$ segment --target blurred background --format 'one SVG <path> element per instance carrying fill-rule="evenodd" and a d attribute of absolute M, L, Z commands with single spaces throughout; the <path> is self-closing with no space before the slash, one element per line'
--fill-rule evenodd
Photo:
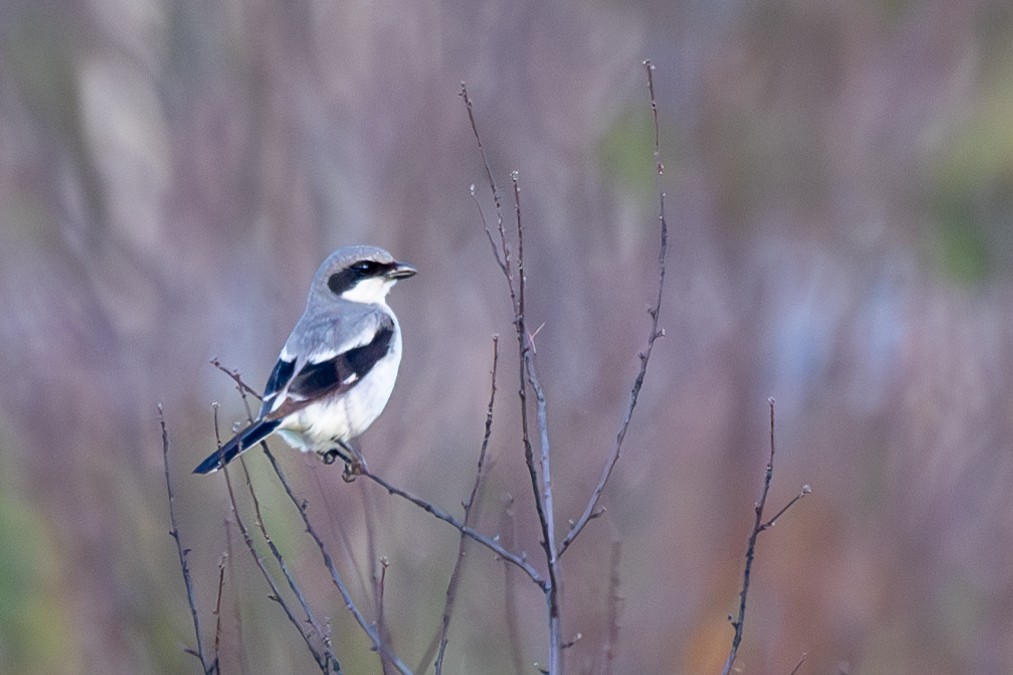
<path fill-rule="evenodd" d="M 226 554 L 221 636 L 223 672 L 313 672 L 317 666 L 275 603 L 236 531 L 222 475 L 193 476 L 190 469 L 214 447 L 212 401 L 219 401 L 223 434 L 245 414 L 232 382 L 208 363 L 215 356 L 259 387 L 303 305 L 311 274 L 334 246 L 380 244 L 421 270 L 390 295 L 406 335 L 402 373 L 387 412 L 360 442 L 373 471 L 457 514 L 468 493 L 483 429 L 494 332 L 503 335 L 496 417 L 477 526 L 542 563 L 518 437 L 517 373 L 509 301 L 468 187 L 491 209 L 483 169 L 458 91 L 467 80 L 493 170 L 505 193 L 511 169 L 521 172 L 530 315 L 549 404 L 559 528 L 580 513 L 605 461 L 638 364 L 656 280 L 657 208 L 643 57 L 656 63 L 671 245 L 659 340 L 620 464 L 603 498 L 607 514 L 592 523 L 565 557 L 564 633 L 582 638 L 566 653 L 570 673 L 716 673 L 728 654 L 747 537 L 768 451 L 768 396 L 777 399 L 778 459 L 769 505 L 776 510 L 809 482 L 815 490 L 760 539 L 738 673 L 788 673 L 805 652 L 801 673 L 1013 673 L 1013 273 L 1013 6 L 1000 0 L 900 2 L 541 2 L 534 0 L 391 2 L 120 0 L 88 2 L 6 0 L 0 7 L 0 671 L 7 673 L 194 673 L 194 636 L 169 524 L 156 405 L 164 404 L 180 531 L 190 555 L 205 641 L 212 640 L 219 560 Z M 458 540 L 455 531 L 362 480 L 346 485 L 339 472 L 274 445 L 367 617 L 378 616 L 371 578 L 387 558 L 383 613 L 396 651 L 415 667 L 437 632 Z M 545 604 L 536 588 L 481 549 L 469 546 L 451 629 L 446 673 L 530 673 L 545 660 Z M 321 617 L 329 617 L 345 673 L 381 672 L 262 455 L 247 456 L 269 528 Z M 608 612 L 614 542 L 618 547 L 619 610 Z"/>

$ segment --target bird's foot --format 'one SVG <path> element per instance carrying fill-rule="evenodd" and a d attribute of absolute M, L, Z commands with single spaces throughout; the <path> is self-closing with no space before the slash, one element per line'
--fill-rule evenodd
<path fill-rule="evenodd" d="M 364 467 L 358 460 L 345 464 L 342 474 L 342 479 L 347 483 L 354 482 L 357 476 L 361 475 Z"/>
<path fill-rule="evenodd" d="M 356 476 L 361 475 L 367 468 L 364 460 L 358 450 L 352 446 L 342 441 L 338 440 L 337 442 L 341 449 L 333 448 L 318 453 L 321 459 L 326 465 L 330 465 L 340 458 L 344 464 L 342 477 L 346 482 L 350 482 L 354 481 Z"/>
<path fill-rule="evenodd" d="M 346 455 L 336 448 L 331 448 L 331 449 L 319 452 L 318 454 L 320 458 L 325 465 L 331 465 L 339 458 L 346 464 L 351 461 Z"/>
<path fill-rule="evenodd" d="M 358 449 L 342 441 L 338 442 L 352 460 L 346 462 L 342 477 L 346 482 L 350 482 L 354 481 L 356 476 L 361 475 L 367 470 L 366 463 Z"/>

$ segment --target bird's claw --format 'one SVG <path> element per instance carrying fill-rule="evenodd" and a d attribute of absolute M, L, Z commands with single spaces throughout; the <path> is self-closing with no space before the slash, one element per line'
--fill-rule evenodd
<path fill-rule="evenodd" d="M 343 480 L 349 483 L 354 481 L 356 477 L 363 474 L 366 469 L 365 463 L 359 457 L 350 462 L 346 462 L 342 475 Z"/>
<path fill-rule="evenodd" d="M 338 457 L 342 456 L 340 452 L 335 447 L 324 452 L 321 452 L 320 455 L 321 459 L 325 465 L 330 465 L 334 463 Z"/>

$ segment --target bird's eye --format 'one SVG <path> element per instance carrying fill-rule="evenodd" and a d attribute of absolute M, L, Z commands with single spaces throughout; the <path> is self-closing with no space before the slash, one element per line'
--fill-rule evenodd
<path fill-rule="evenodd" d="M 335 295 L 341 295 L 354 287 L 361 281 L 381 275 L 385 268 L 382 264 L 371 260 L 360 260 L 342 270 L 331 275 L 328 279 L 328 287 Z"/>
<path fill-rule="evenodd" d="M 375 274 L 380 266 L 375 261 L 363 260 L 352 265 L 352 269 L 359 274 L 363 276 L 370 276 Z"/>

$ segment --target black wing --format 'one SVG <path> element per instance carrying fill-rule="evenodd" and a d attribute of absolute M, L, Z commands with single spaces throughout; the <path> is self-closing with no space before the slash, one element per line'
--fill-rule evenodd
<path fill-rule="evenodd" d="M 268 414 L 276 396 L 280 390 L 282 390 L 292 377 L 295 366 L 295 360 L 289 361 L 279 358 L 269 378 L 263 393 L 263 401 L 259 416 L 261 418 Z"/>
<path fill-rule="evenodd" d="M 319 399 L 347 391 L 368 374 L 377 363 L 389 353 L 394 337 L 394 322 L 389 316 L 384 314 L 371 341 L 364 345 L 350 349 L 324 361 L 307 363 L 289 382 L 285 395 L 285 401 L 275 410 L 268 415 L 267 419 L 279 419 Z M 284 369 L 281 361 L 275 370 Z"/>

